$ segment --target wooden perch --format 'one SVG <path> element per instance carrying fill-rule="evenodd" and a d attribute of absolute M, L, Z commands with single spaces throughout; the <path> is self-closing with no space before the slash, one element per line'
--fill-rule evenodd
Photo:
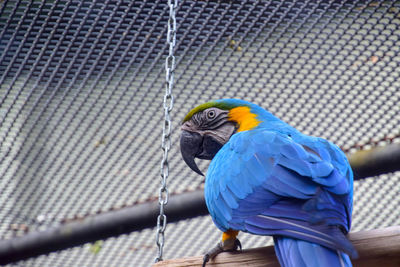
<path fill-rule="evenodd" d="M 359 258 L 352 261 L 354 266 L 365 267 L 385 266 L 386 267 L 400 267 L 400 226 L 387 227 L 388 228 L 357 232 L 349 234 L 349 238 L 352 242 L 359 254 Z M 227 252 L 219 254 L 214 260 L 207 263 L 207 267 L 232 267 L 246 266 L 253 267 L 280 267 L 275 254 L 273 246 L 265 247 L 243 250 L 243 252 Z M 167 260 L 154 264 L 153 267 L 178 267 L 201 266 L 203 256 L 190 257 L 178 259 Z"/>

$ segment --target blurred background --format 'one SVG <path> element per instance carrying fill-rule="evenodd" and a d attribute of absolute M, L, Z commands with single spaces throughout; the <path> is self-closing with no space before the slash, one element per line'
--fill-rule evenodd
<path fill-rule="evenodd" d="M 164 117 L 163 102 L 165 87 L 165 59 L 168 53 L 166 38 L 169 9 L 167 1 L 5 1 L 0 2 L 0 234 L 2 242 L 27 234 L 82 220 L 90 216 L 120 210 L 157 199 L 160 185 L 161 137 Z M 314 1 L 308 0 L 272 1 L 180 1 L 176 11 L 177 33 L 175 51 L 176 63 L 172 120 L 172 147 L 169 158 L 168 190 L 172 196 L 201 189 L 205 179 L 191 171 L 182 160 L 179 151 L 179 125 L 185 114 L 196 105 L 210 100 L 228 97 L 240 98 L 259 104 L 304 133 L 325 138 L 337 144 L 350 156 L 360 150 L 400 143 L 400 1 Z M 146 229 L 13 263 L 6 266 L 108 266 L 150 266 L 157 255 L 155 222 Z M 378 228 L 400 224 L 400 171 L 372 177 L 355 182 L 354 196 L 353 231 Z M 164 252 L 165 259 L 201 254 L 219 240 L 220 234 L 208 215 L 167 224 Z M 272 244 L 268 237 L 253 236 L 241 233 L 239 237 L 245 249 Z M 208 162 L 200 162 L 200 169 L 206 170 Z"/>

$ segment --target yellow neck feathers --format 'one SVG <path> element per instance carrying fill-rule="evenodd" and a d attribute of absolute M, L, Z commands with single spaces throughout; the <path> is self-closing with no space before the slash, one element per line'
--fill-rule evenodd
<path fill-rule="evenodd" d="M 237 107 L 230 110 L 229 115 L 229 120 L 237 122 L 240 128 L 236 131 L 239 132 L 249 130 L 250 130 L 256 127 L 260 124 L 260 121 L 256 119 L 257 115 L 253 113 L 251 113 L 250 108 L 246 106 L 241 106 L 243 107 Z"/>

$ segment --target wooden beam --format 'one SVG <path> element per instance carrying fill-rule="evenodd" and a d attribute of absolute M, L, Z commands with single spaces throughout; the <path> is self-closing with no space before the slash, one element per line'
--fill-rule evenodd
<path fill-rule="evenodd" d="M 393 226 L 393 227 L 350 233 L 349 237 L 359 254 L 359 258 L 352 261 L 354 266 L 365 267 L 385 266 L 386 267 L 400 267 L 400 226 Z M 207 263 L 207 267 L 237 267 L 241 266 L 256 267 L 280 267 L 275 254 L 273 246 L 265 247 L 249 249 L 242 252 L 227 252 L 219 254 L 214 260 Z M 189 267 L 201 266 L 202 262 L 202 256 L 195 256 L 186 258 L 167 260 L 154 264 L 153 267 Z"/>

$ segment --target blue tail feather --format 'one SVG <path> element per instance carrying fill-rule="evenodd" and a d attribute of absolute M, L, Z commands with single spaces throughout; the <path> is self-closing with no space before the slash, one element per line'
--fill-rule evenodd
<path fill-rule="evenodd" d="M 318 267 L 322 266 L 327 267 L 351 267 L 352 264 L 348 255 L 340 251 L 331 249 L 317 244 L 297 239 L 280 236 L 274 236 L 275 248 L 276 254 L 282 267 Z"/>

